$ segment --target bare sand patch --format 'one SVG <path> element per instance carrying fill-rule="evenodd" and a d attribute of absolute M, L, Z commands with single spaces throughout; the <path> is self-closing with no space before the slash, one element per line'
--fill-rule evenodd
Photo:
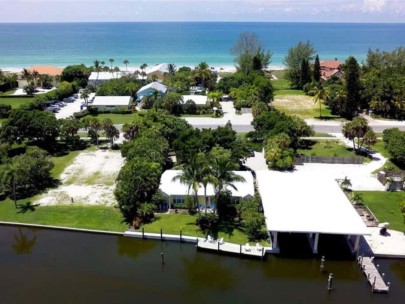
<path fill-rule="evenodd" d="M 117 203 L 114 196 L 115 182 L 119 172 L 124 163 L 124 158 L 122 158 L 120 151 L 114 151 L 99 150 L 95 151 L 88 151 L 80 153 L 75 159 L 71 165 L 67 167 L 61 175 L 61 185 L 57 188 L 49 191 L 41 196 L 37 203 L 44 205 L 69 204 L 102 205 L 106 205 L 111 206 Z"/>

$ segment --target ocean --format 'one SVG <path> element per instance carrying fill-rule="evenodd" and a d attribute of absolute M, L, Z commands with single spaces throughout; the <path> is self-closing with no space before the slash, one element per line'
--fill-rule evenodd
<path fill-rule="evenodd" d="M 144 62 L 150 66 L 160 63 L 173 63 L 177 66 L 194 66 L 205 60 L 210 66 L 221 67 L 229 67 L 234 65 L 234 57 L 229 53 L 240 33 L 248 31 L 256 34 L 266 48 L 273 53 L 271 67 L 278 68 L 283 67 L 283 59 L 288 49 L 301 41 L 311 41 L 322 60 L 344 60 L 351 54 L 360 62 L 365 59 L 370 48 L 390 51 L 405 44 L 405 24 L 358 24 L 336 23 L 228 23 L 206 22 L 154 23 L 62 23 L 10 24 L 0 23 L 0 69 L 25 68 L 35 65 L 53 65 L 62 67 L 73 64 L 81 64 L 92 65 L 94 60 L 104 61 L 110 66 L 109 58 L 114 58 L 113 66 L 124 67 L 123 60 L 129 60 L 128 68 L 137 68 Z"/>

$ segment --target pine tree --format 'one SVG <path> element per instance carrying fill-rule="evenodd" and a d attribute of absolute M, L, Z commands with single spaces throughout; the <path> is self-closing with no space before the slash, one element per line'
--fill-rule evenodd
<path fill-rule="evenodd" d="M 350 119 L 354 116 L 359 107 L 360 103 L 360 97 L 361 99 L 360 92 L 361 88 L 360 77 L 360 67 L 357 61 L 354 57 L 350 56 L 345 63 L 344 73 L 346 96 L 345 111 L 344 116 Z"/>
<path fill-rule="evenodd" d="M 302 89 L 306 84 L 311 82 L 311 72 L 309 64 L 309 61 L 305 59 L 302 59 L 301 63 L 300 80 L 300 88 Z"/>
<path fill-rule="evenodd" d="M 314 66 L 313 76 L 314 80 L 314 81 L 319 82 L 321 78 L 321 72 L 319 56 L 317 54 L 316 56 Z"/>

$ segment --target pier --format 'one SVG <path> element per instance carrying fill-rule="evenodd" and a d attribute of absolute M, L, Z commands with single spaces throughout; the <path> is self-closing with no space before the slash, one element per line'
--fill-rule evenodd
<path fill-rule="evenodd" d="M 359 256 L 358 259 L 358 263 L 366 277 L 368 282 L 371 286 L 372 292 L 377 293 L 388 293 L 389 291 L 390 284 L 389 282 L 386 284 L 378 269 L 373 262 L 373 257 L 367 257 Z"/>

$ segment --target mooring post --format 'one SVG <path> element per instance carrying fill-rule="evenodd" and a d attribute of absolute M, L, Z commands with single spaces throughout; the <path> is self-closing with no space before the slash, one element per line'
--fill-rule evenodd
<path fill-rule="evenodd" d="M 387 285 L 387 291 L 389 291 L 390 287 L 390 282 L 388 282 Z"/>
<path fill-rule="evenodd" d="M 142 228 L 142 239 L 146 238 L 144 236 L 144 228 Z"/>
<path fill-rule="evenodd" d="M 161 227 L 160 232 L 161 240 L 163 240 L 163 236 L 162 229 Z"/>
<path fill-rule="evenodd" d="M 240 254 L 242 254 L 242 245 L 240 243 Z"/>
<path fill-rule="evenodd" d="M 161 256 L 161 260 L 163 266 L 165 263 L 164 258 L 164 254 L 162 251 Z"/>
<path fill-rule="evenodd" d="M 372 291 L 374 292 L 376 280 L 376 276 L 374 276 L 374 278 L 372 286 Z"/>
<path fill-rule="evenodd" d="M 182 242 L 182 230 L 180 230 L 180 242 Z"/>
<path fill-rule="evenodd" d="M 220 249 L 220 243 L 221 242 L 217 241 L 217 251 L 221 250 Z"/>
<path fill-rule="evenodd" d="M 331 291 L 332 290 L 333 278 L 333 273 L 330 273 L 328 279 L 328 283 L 327 287 L 328 291 Z"/>
<path fill-rule="evenodd" d="M 320 268 L 320 272 L 323 272 L 324 271 L 325 257 L 326 256 L 322 256 L 321 261 Z"/>
<path fill-rule="evenodd" d="M 382 278 L 385 283 L 384 277 L 385 279 L 385 273 L 382 273 Z"/>

